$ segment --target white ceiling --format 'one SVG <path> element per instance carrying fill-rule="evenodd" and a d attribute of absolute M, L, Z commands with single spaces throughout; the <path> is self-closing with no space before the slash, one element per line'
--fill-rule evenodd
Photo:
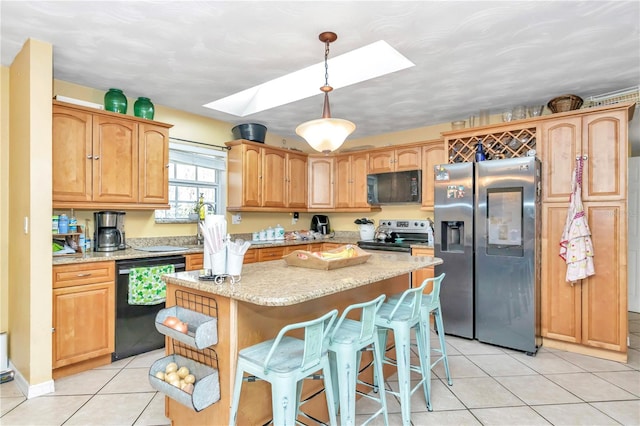
<path fill-rule="evenodd" d="M 288 139 L 299 139 L 294 130 L 299 123 L 322 116 L 322 94 L 246 117 L 237 117 L 202 107 L 206 103 L 324 60 L 324 46 L 317 38 L 322 31 L 336 31 L 339 40 L 332 44 L 330 58 L 382 39 L 415 63 L 415 67 L 337 90 L 330 95 L 332 116 L 352 120 L 358 127 L 350 138 L 358 138 L 467 118 L 485 108 L 496 114 L 515 105 L 545 104 L 556 95 L 571 93 L 584 97 L 640 85 L 640 1 L 298 1 L 13 1 L 1 0 L 1 65 L 8 66 L 29 36 L 53 44 L 54 78 L 98 89 L 121 88 L 130 97 L 149 96 L 154 103 L 233 123 L 258 122 L 266 125 L 269 131 Z M 324 74 L 308 84 L 318 88 L 324 83 Z"/>

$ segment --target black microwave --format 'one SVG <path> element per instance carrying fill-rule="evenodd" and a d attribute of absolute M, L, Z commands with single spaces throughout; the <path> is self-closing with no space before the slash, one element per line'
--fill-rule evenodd
<path fill-rule="evenodd" d="M 393 204 L 403 204 L 422 203 L 421 174 L 421 170 L 412 170 L 408 171 L 373 174 L 367 174 L 367 187 L 368 203 L 372 205 Z"/>

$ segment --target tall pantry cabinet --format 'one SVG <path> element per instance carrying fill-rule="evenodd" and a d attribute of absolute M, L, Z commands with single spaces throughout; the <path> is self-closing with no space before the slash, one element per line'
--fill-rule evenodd
<path fill-rule="evenodd" d="M 542 165 L 543 199 L 542 262 L 542 333 L 545 346 L 563 348 L 623 361 L 627 358 L 627 231 L 626 215 L 628 142 L 627 137 L 628 122 L 633 112 L 633 104 L 594 109 L 543 121 L 538 141 Z M 571 191 L 571 179 L 577 156 L 584 159 L 582 190 L 581 194 L 594 248 L 595 275 L 574 283 L 565 282 L 566 264 L 559 256 L 559 244 L 565 224 Z"/>

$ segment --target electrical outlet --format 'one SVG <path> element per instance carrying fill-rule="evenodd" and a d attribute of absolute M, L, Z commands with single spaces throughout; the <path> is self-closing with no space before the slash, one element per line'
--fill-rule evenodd
<path fill-rule="evenodd" d="M 232 224 L 240 224 L 241 222 L 241 214 L 239 213 L 232 215 Z"/>
<path fill-rule="evenodd" d="M 295 216 L 293 217 L 292 218 L 291 223 L 294 224 L 296 224 L 298 220 Z"/>

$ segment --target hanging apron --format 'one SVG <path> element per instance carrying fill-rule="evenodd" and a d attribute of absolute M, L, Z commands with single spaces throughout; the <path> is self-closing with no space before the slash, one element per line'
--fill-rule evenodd
<path fill-rule="evenodd" d="M 583 161 L 582 157 L 576 157 L 576 165 L 572 177 L 572 193 L 570 197 L 570 204 L 567 217 L 560 244 L 560 256 L 567 263 L 566 281 L 573 285 L 574 282 L 595 274 L 594 263 L 593 259 L 594 253 L 590 232 L 581 199 L 581 189 L 582 181 Z"/>

